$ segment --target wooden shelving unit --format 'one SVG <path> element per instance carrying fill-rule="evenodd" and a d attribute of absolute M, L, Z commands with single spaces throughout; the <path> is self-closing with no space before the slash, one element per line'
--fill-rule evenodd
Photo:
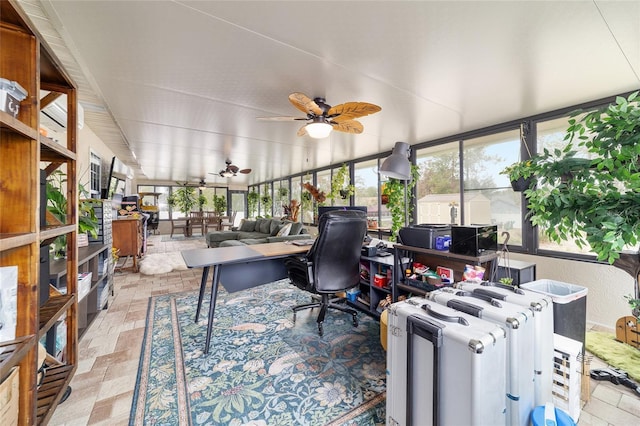
<path fill-rule="evenodd" d="M 30 20 L 14 0 L 0 0 L 0 77 L 20 84 L 27 91 L 27 98 L 21 102 L 17 117 L 0 110 L 0 218 L 0 267 L 18 266 L 16 340 L 0 344 L 4 350 L 0 355 L 0 381 L 15 366 L 19 366 L 19 425 L 47 424 L 73 376 L 77 363 L 77 278 L 67 281 L 67 295 L 52 297 L 40 307 L 39 300 L 39 266 L 40 246 L 59 236 L 66 235 L 67 243 L 66 269 L 72 277 L 77 277 L 77 179 L 76 174 L 77 98 L 75 85 L 47 44 L 43 41 Z M 67 176 L 67 221 L 62 225 L 48 227 L 41 226 L 40 201 L 40 170 L 44 169 L 49 174 L 62 166 Z M 37 341 L 65 315 L 67 339 L 64 356 L 64 365 L 47 371 L 43 384 L 36 386 L 37 366 Z M 66 95 L 68 116 L 66 143 L 58 144 L 39 135 L 39 120 L 41 108 L 61 94 Z M 52 93 L 41 100 L 41 89 Z"/>
<path fill-rule="evenodd" d="M 466 265 L 478 265 L 484 267 L 486 272 L 485 279 L 493 279 L 490 275 L 494 269 L 494 263 L 498 261 L 499 252 L 488 252 L 479 256 L 472 256 L 464 255 L 431 249 L 421 248 L 397 244 L 394 246 L 395 254 L 395 262 L 397 266 L 401 257 L 404 264 L 415 261 L 422 263 L 434 270 L 439 266 L 450 268 L 454 271 L 454 281 L 461 281 L 463 272 Z M 425 295 L 429 290 L 412 285 L 407 285 L 403 274 L 399 274 L 398 279 L 394 281 L 393 290 L 393 300 L 397 301 L 399 294 L 408 294 Z"/>

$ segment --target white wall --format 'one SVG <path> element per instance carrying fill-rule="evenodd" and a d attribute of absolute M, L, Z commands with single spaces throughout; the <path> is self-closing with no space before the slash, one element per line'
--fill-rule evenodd
<path fill-rule="evenodd" d="M 510 253 L 509 258 L 515 260 L 519 260 L 536 263 L 536 279 L 549 279 L 582 286 L 588 288 L 587 299 L 587 321 L 613 329 L 618 318 L 630 315 L 630 308 L 624 296 L 634 293 L 634 279 L 621 269 L 608 265 L 601 264 Z"/>
<path fill-rule="evenodd" d="M 91 150 L 101 157 L 103 163 L 109 164 L 114 154 L 95 134 L 86 124 L 78 133 L 77 156 L 77 173 L 78 183 L 84 185 L 85 188 L 89 189 L 90 171 L 90 152 Z M 104 164 L 103 165 L 102 175 L 109 174 L 109 170 L 104 170 Z"/>

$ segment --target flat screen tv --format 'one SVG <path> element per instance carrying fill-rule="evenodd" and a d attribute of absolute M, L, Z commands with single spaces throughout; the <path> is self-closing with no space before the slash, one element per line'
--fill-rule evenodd
<path fill-rule="evenodd" d="M 343 210 L 356 210 L 365 212 L 366 215 L 367 211 L 367 207 L 365 206 L 319 206 L 318 209 L 318 217 L 322 216 L 322 214 L 323 214 L 330 211 Z"/>

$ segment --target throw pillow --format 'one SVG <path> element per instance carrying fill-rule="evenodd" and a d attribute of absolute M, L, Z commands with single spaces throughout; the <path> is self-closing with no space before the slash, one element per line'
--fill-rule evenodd
<path fill-rule="evenodd" d="M 276 219 L 272 219 L 270 225 L 269 233 L 271 236 L 275 236 L 284 224 L 281 221 Z"/>
<path fill-rule="evenodd" d="M 244 220 L 244 218 L 240 225 L 239 230 L 239 231 L 246 232 L 254 232 L 255 230 L 256 222 L 254 221 Z"/>
<path fill-rule="evenodd" d="M 277 236 L 288 236 L 292 227 L 292 223 L 288 223 L 284 225 L 283 225 L 276 235 Z"/>
<path fill-rule="evenodd" d="M 256 229 L 256 231 L 259 232 L 266 234 L 270 234 L 271 232 L 270 226 L 271 224 L 271 220 L 269 219 L 263 219 L 257 224 Z"/>
<path fill-rule="evenodd" d="M 299 222 L 293 222 L 292 225 L 289 235 L 298 235 L 300 234 L 302 229 L 303 229 L 303 224 Z"/>

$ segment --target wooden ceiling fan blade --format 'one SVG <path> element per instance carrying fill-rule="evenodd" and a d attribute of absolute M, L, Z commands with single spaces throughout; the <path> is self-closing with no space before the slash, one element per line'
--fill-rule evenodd
<path fill-rule="evenodd" d="M 247 174 L 251 173 L 252 169 L 242 169 L 238 171 L 239 173 L 243 174 Z"/>
<path fill-rule="evenodd" d="M 236 173 L 237 173 L 239 169 L 240 168 L 234 165 L 230 164 L 229 166 L 228 164 L 227 170 L 230 171 L 235 174 Z"/>
<path fill-rule="evenodd" d="M 298 109 L 306 114 L 310 113 L 314 115 L 318 116 L 323 114 L 323 110 L 318 106 L 316 102 L 307 96 L 299 92 L 295 92 L 291 94 L 290 93 L 289 98 L 290 102 Z"/>
<path fill-rule="evenodd" d="M 374 104 L 363 102 L 349 102 L 331 107 L 326 115 L 334 121 L 339 122 L 350 120 L 379 112 L 382 108 L 379 106 Z"/>
<path fill-rule="evenodd" d="M 334 130 L 347 133 L 357 134 L 361 134 L 363 131 L 363 125 L 359 122 L 355 120 L 348 120 L 341 122 L 332 122 L 331 124 Z"/>
<path fill-rule="evenodd" d="M 297 136 L 301 137 L 307 135 L 306 126 L 306 125 L 300 128 L 297 133 Z"/>

